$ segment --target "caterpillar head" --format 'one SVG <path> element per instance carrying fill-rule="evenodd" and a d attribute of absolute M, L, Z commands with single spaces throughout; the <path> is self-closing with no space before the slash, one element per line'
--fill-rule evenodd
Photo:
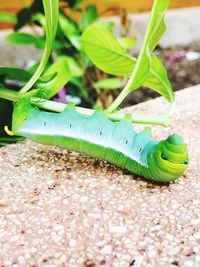
<path fill-rule="evenodd" d="M 178 178 L 183 174 L 187 167 L 189 162 L 188 155 L 187 147 L 181 136 L 177 135 L 178 134 L 174 134 L 170 136 L 165 140 L 163 140 L 158 143 L 154 152 L 151 158 L 153 165 L 152 163 L 152 168 L 156 167 L 155 168 L 153 172 L 162 180 L 166 182 L 168 182 L 174 180 Z"/>

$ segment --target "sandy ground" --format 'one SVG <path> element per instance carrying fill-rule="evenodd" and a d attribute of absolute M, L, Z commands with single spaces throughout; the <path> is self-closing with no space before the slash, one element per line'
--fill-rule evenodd
<path fill-rule="evenodd" d="M 73 152 L 36 144 L 29 141 L 8 146 L 0 149 L 0 266 L 27 266 L 31 267 L 42 266 L 84 266 L 88 267 L 101 266 L 115 266 L 166 267 L 170 266 L 193 267 L 200 267 L 200 177 L 199 173 L 200 161 L 200 140 L 199 136 L 200 128 L 200 86 L 177 92 L 177 109 L 173 126 L 169 130 L 154 126 L 154 137 L 159 138 L 164 138 L 170 133 L 176 132 L 182 135 L 189 145 L 190 157 L 190 164 L 186 173 L 178 181 L 168 184 L 161 185 L 148 182 L 127 173 L 107 163 Z M 161 113 L 166 107 L 163 99 L 159 98 L 127 109 L 132 112 L 143 113 Z"/>

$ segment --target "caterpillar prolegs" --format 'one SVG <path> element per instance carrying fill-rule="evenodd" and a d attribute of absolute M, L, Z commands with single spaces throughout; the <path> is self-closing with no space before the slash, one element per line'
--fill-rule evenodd
<path fill-rule="evenodd" d="M 53 145 L 72 150 L 85 153 L 91 156 L 106 160 L 107 161 L 131 172 L 144 177 L 149 180 L 161 182 L 168 182 L 176 179 L 180 177 L 186 169 L 188 164 L 188 154 L 186 145 L 181 137 L 176 134 L 170 136 L 165 140 L 157 141 L 152 138 L 150 128 L 145 128 L 142 132 L 138 133 L 133 129 L 133 125 L 127 120 L 122 120 L 119 122 L 111 122 L 102 111 L 96 111 L 92 116 L 86 116 L 78 113 L 75 107 L 69 106 L 61 113 L 47 112 L 39 109 L 30 102 L 28 98 L 24 98 L 15 104 L 13 116 L 12 131 L 16 134 L 33 140 L 39 143 Z"/>

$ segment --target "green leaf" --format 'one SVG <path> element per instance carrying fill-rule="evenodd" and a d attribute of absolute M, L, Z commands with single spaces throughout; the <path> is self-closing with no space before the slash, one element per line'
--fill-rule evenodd
<path fill-rule="evenodd" d="M 82 15 L 81 19 L 80 28 L 83 31 L 84 30 L 96 20 L 98 16 L 97 8 L 95 6 L 91 5 L 89 5 L 89 7 L 88 5 Z"/>
<path fill-rule="evenodd" d="M 164 0 L 161 5 L 164 4 L 163 6 L 160 6 L 161 9 L 159 11 L 159 5 L 159 3 L 155 12 L 158 12 L 157 14 L 155 13 L 155 17 L 152 23 L 152 27 L 150 27 L 149 34 L 146 35 L 147 40 L 146 41 L 146 48 L 148 45 L 148 47 L 151 53 L 153 51 L 159 42 L 166 30 L 166 25 L 164 19 L 165 12 L 164 14 L 164 12 L 167 8 L 169 1 L 170 0 Z M 164 8 L 165 5 L 165 9 Z"/>
<path fill-rule="evenodd" d="M 57 0 L 51 0 L 47 1 L 43 0 L 43 4 L 45 13 L 45 25 L 46 41 L 43 56 L 38 67 L 38 68 L 32 77 L 25 86 L 21 89 L 20 93 L 26 93 L 34 84 L 38 79 L 42 73 L 47 63 L 52 50 L 53 44 L 55 37 L 57 28 L 59 11 L 59 1 Z"/>
<path fill-rule="evenodd" d="M 117 39 L 102 23 L 98 22 L 93 24 L 85 30 L 81 37 L 82 46 L 87 55 L 96 66 L 107 73 L 118 76 L 131 77 L 133 70 L 136 71 L 134 81 L 128 90 L 132 91 L 143 85 L 147 86 L 159 93 L 166 98 L 169 102 L 174 102 L 174 94 L 165 69 L 160 60 L 159 61 L 152 52 L 166 28 L 163 17 L 163 12 L 157 15 L 154 21 L 154 27 L 151 27 L 150 34 L 147 35 L 143 51 L 144 49 L 143 55 L 138 63 L 136 59 L 132 57 L 130 57 L 126 50 L 120 45 Z M 137 70 L 135 70 L 136 64 L 137 62 Z M 166 7 L 166 0 L 165 2 L 165 9 Z"/>
<path fill-rule="evenodd" d="M 112 21 L 104 21 L 103 24 L 108 30 L 112 31 L 114 29 L 115 25 L 116 24 Z"/>
<path fill-rule="evenodd" d="M 83 86 L 82 76 L 80 79 L 80 77 L 76 77 L 72 76 L 70 80 L 70 83 L 74 85 L 78 88 L 84 87 Z"/>
<path fill-rule="evenodd" d="M 31 64 L 31 67 L 27 70 L 33 75 L 37 69 L 39 65 L 38 61 L 37 63 L 36 61 L 35 64 L 34 62 L 32 66 Z M 47 68 L 48 63 L 46 66 Z"/>
<path fill-rule="evenodd" d="M 117 39 L 120 44 L 126 49 L 128 49 L 132 48 L 136 45 L 137 41 L 137 39 L 135 38 L 126 37 L 122 37 Z"/>
<path fill-rule="evenodd" d="M 159 41 L 162 36 L 166 30 L 166 26 L 164 20 L 164 16 L 170 0 L 162 0 L 164 1 L 155 0 L 153 6 L 152 10 L 149 24 L 146 32 L 144 41 L 143 46 L 140 53 L 134 70 L 129 81 L 129 87 L 125 89 L 129 92 L 135 90 L 144 84 L 149 75 L 152 66 L 154 74 L 157 69 L 160 73 L 156 73 L 162 80 L 162 76 L 166 76 L 165 69 L 163 68 L 161 69 L 157 68 L 156 64 L 159 64 L 159 67 L 161 67 L 160 61 L 156 60 L 156 58 L 152 53 Z M 167 99 L 170 103 L 174 101 L 174 95 L 172 90 L 167 87 L 165 88 L 168 89 L 167 95 Z M 166 96 L 166 92 L 161 88 L 156 88 L 156 89 L 161 95 Z M 165 72 L 162 74 L 163 70 Z"/>
<path fill-rule="evenodd" d="M 109 113 L 115 110 L 129 93 L 129 92 L 133 91 L 137 89 L 144 84 L 147 79 L 148 79 L 151 68 L 153 65 L 154 71 L 158 70 L 160 71 L 155 73 L 159 79 L 160 84 L 166 84 L 165 81 L 162 81 L 162 78 L 166 76 L 165 70 L 157 67 L 162 66 L 160 62 L 153 53 L 153 51 L 166 29 L 166 26 L 164 22 L 164 15 L 169 3 L 169 0 L 165 0 L 161 1 L 159 0 L 155 0 L 153 6 L 150 19 L 141 51 L 140 52 L 137 62 L 134 68 L 129 80 L 124 88 L 119 95 L 107 110 Z M 159 87 L 155 82 L 156 86 L 152 86 L 155 90 L 165 97 L 167 97 L 167 100 L 172 103 L 174 102 L 174 94 L 171 87 L 164 87 Z"/>
<path fill-rule="evenodd" d="M 66 60 L 68 64 L 68 66 L 70 70 L 72 76 L 75 77 L 79 77 L 83 76 L 84 72 L 83 71 L 80 67 L 77 62 L 74 58 L 69 56 L 65 56 Z"/>
<path fill-rule="evenodd" d="M 104 90 L 108 89 L 112 89 L 112 90 L 121 88 L 123 85 L 123 83 L 121 79 L 115 78 L 106 78 L 108 79 L 103 79 L 98 81 L 93 84 L 93 87 L 96 89 L 104 89 Z"/>
<path fill-rule="evenodd" d="M 40 13 L 36 13 L 36 14 L 32 16 L 32 21 L 34 22 L 38 22 L 44 29 L 45 27 L 45 16 L 44 15 Z"/>
<path fill-rule="evenodd" d="M 172 86 L 168 78 L 167 72 L 160 59 L 154 54 L 152 54 L 151 63 L 151 68 L 146 80 L 144 84 L 144 86 L 148 87 L 152 89 L 162 95 L 167 100 L 171 103 L 174 98 L 174 94 L 173 91 Z"/>
<path fill-rule="evenodd" d="M 34 96 L 39 96 L 40 93 L 48 99 L 53 97 L 53 96 L 57 94 L 57 93 L 69 80 L 71 76 L 71 74 L 70 70 L 68 66 L 68 60 L 66 56 L 61 56 L 57 58 L 56 62 L 49 67 L 44 73 L 41 77 L 41 82 L 37 84 L 37 88 L 40 88 L 38 90 L 34 90 L 33 93 Z M 50 80 L 49 81 L 49 77 L 54 77 Z M 46 80 L 48 82 L 43 82 Z M 31 96 L 32 95 L 31 93 L 33 92 L 30 92 Z"/>
<path fill-rule="evenodd" d="M 60 13 L 59 20 L 59 24 L 62 31 L 65 36 L 66 37 L 67 37 L 73 46 L 78 50 L 80 50 L 80 43 L 79 39 L 80 33 L 75 23 L 70 20 L 70 19 L 65 16 L 61 14 Z"/>
<path fill-rule="evenodd" d="M 18 32 L 12 32 L 6 36 L 6 40 L 10 43 L 14 45 L 28 45 L 30 44 L 35 45 L 36 48 L 40 49 L 44 49 L 45 47 L 46 41 L 44 37 L 40 36 L 35 36 L 30 34 Z M 63 43 L 56 40 L 55 40 L 53 44 L 53 49 L 58 50 L 64 48 L 65 46 Z"/>
<path fill-rule="evenodd" d="M 16 45 L 23 45 L 32 44 L 36 44 L 37 41 L 35 36 L 34 36 L 30 34 L 17 32 L 13 32 L 11 33 L 6 36 L 6 40 L 10 43 Z"/>
<path fill-rule="evenodd" d="M 8 23 L 15 24 L 17 20 L 16 17 L 16 16 L 17 15 L 6 12 L 0 12 L 0 23 Z"/>
<path fill-rule="evenodd" d="M 39 49 L 44 49 L 45 47 L 46 41 L 44 37 L 36 37 L 35 44 L 35 46 Z M 55 50 L 61 50 L 59 49 L 65 48 L 65 44 L 64 43 L 57 40 L 55 40 L 52 46 L 52 49 Z"/>
<path fill-rule="evenodd" d="M 3 76 L 7 79 L 16 80 L 26 82 L 32 77 L 31 73 L 25 70 L 18 68 L 4 67 L 0 67 L 0 76 Z"/>
<path fill-rule="evenodd" d="M 132 71 L 136 62 L 134 62 L 127 52 L 119 43 L 114 35 L 100 22 L 95 22 L 89 27 L 85 30 L 80 39 L 83 48 L 87 55 L 94 64 L 101 69 L 107 73 L 110 73 L 114 75 L 118 75 L 126 77 L 130 76 L 130 65 Z"/>

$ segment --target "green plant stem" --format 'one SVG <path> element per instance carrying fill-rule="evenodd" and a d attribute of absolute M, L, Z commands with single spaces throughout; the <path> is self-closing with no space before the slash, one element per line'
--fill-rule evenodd
<path fill-rule="evenodd" d="M 121 120 L 123 119 L 127 119 L 131 121 L 132 123 L 143 124 L 159 125 L 165 127 L 169 127 L 172 123 L 172 118 L 171 114 L 162 116 L 157 116 L 139 115 L 135 114 L 118 112 L 110 113 L 106 111 L 101 112 L 105 112 L 106 116 L 111 120 L 116 122 Z M 66 105 L 61 103 L 56 102 L 35 97 L 31 97 L 30 99 L 34 105 L 35 105 L 39 108 L 55 112 L 62 112 L 66 107 Z M 18 92 L 0 87 L 0 98 L 6 99 L 11 101 L 15 101 L 19 100 L 21 96 Z M 94 109 L 90 109 L 81 107 L 76 107 L 77 111 L 82 114 L 88 116 L 92 115 L 95 111 Z"/>
<path fill-rule="evenodd" d="M 112 112 L 121 104 L 124 99 L 131 91 L 138 89 L 138 87 L 134 88 L 135 79 L 136 79 L 139 68 L 140 70 L 140 65 L 146 52 L 146 46 L 147 40 L 149 36 L 149 33 L 152 27 L 152 25 L 154 22 L 154 15 L 157 4 L 157 2 L 161 0 L 156 0 L 155 0 L 153 4 L 153 5 L 150 18 L 148 25 L 147 32 L 146 30 L 145 36 L 141 50 L 139 54 L 137 62 L 135 67 L 127 83 L 124 88 L 119 95 L 114 101 L 107 109 L 108 112 Z"/>
<path fill-rule="evenodd" d="M 112 113 L 113 111 L 117 109 L 122 102 L 129 93 L 129 89 L 132 84 L 132 81 L 131 76 L 123 90 L 121 92 L 111 105 L 107 108 L 107 112 Z"/>
<path fill-rule="evenodd" d="M 8 89 L 4 88 L 5 87 L 0 87 L 0 98 L 6 99 L 14 102 L 18 100 L 19 96 L 18 92 Z"/>
<path fill-rule="evenodd" d="M 39 78 L 41 74 L 43 71 L 44 67 L 46 64 L 48 60 L 49 54 L 48 56 L 49 52 L 47 48 L 48 47 L 45 47 L 42 59 L 41 60 L 39 66 L 34 74 L 31 78 L 20 91 L 21 94 L 23 94 L 29 91 L 29 90 L 35 83 Z"/>
<path fill-rule="evenodd" d="M 58 20 L 58 10 L 59 6 L 58 4 L 58 0 L 50 1 L 49 3 L 44 0 L 43 0 L 43 4 L 45 16 L 45 31 L 46 37 L 45 46 L 42 58 L 38 67 L 34 74 L 28 82 L 24 85 L 20 91 L 21 94 L 24 94 L 29 91 L 39 78 L 43 71 L 46 65 L 51 54 L 53 43 L 55 38 Z M 55 8 L 57 11 L 55 12 L 54 19 L 54 21 L 52 17 L 52 12 L 51 8 Z M 50 26 L 52 27 L 51 30 L 52 33 L 50 35 Z M 53 29 L 53 24 L 55 25 Z"/>
<path fill-rule="evenodd" d="M 127 113 L 117 112 L 113 113 L 109 113 L 105 111 L 101 112 L 105 112 L 106 116 L 111 120 L 116 122 L 121 120 L 123 119 L 127 119 L 131 121 L 133 123 L 142 124 L 146 124 L 159 125 L 164 127 L 168 127 L 172 124 L 172 120 L 171 116 L 166 115 L 164 116 L 157 116 L 139 115 Z M 66 108 L 66 104 L 58 103 L 53 101 L 47 100 L 42 101 L 40 98 L 33 98 L 32 96 L 31 101 L 40 108 L 43 109 L 55 112 L 61 112 Z M 76 110 L 80 113 L 87 116 L 91 116 L 95 111 L 94 109 L 90 109 L 81 107 L 76 107 Z"/>

